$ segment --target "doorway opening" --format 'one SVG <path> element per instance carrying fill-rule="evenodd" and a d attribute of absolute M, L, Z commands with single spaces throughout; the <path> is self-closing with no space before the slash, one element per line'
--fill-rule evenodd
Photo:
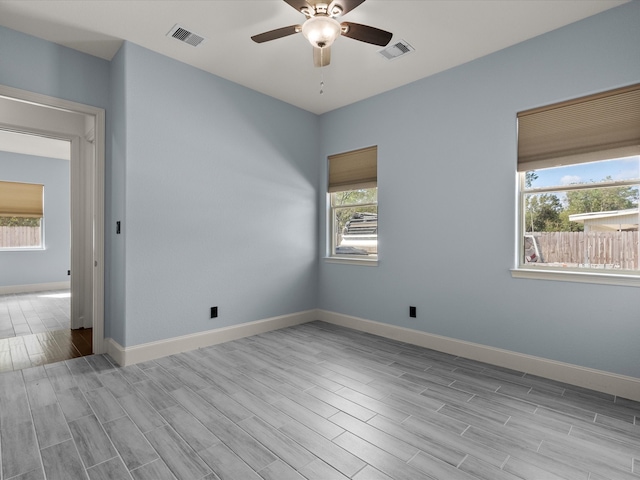
<path fill-rule="evenodd" d="M 68 145 L 69 157 L 69 197 L 67 215 L 70 220 L 69 246 L 66 259 L 58 258 L 57 273 L 54 277 L 29 278 L 16 274 L 13 280 L 0 277 L 0 344 L 2 340 L 3 317 L 6 325 L 6 312 L 11 308 L 18 319 L 23 308 L 22 318 L 30 317 L 35 328 L 46 332 L 31 332 L 31 335 L 47 336 L 55 333 L 56 337 L 23 339 L 23 347 L 18 346 L 19 341 L 13 340 L 15 354 L 14 369 L 56 361 L 62 355 L 76 356 L 105 352 L 104 331 L 104 110 L 99 108 L 11 88 L 0 85 L 0 130 L 60 141 Z M 58 318 L 45 313 L 38 323 L 37 310 L 45 308 L 45 304 L 52 304 Z M 53 253 L 47 251 L 48 218 L 45 212 L 43 248 L 37 254 Z M 64 324 L 66 315 L 69 328 L 57 331 L 55 323 Z M 63 280 L 60 275 L 60 262 L 66 262 L 63 274 L 70 274 Z M 43 344 L 53 346 L 52 352 L 40 351 Z M 25 333 L 25 323 L 17 329 Z M 1 256 L 10 252 L 0 251 Z"/>
<path fill-rule="evenodd" d="M 0 294 L 0 371 L 16 370 L 65 360 L 92 353 L 92 325 L 71 330 L 71 294 L 69 281 L 71 249 L 70 170 L 70 141 L 4 130 L 0 130 L 0 251 L 3 266 L 0 270 L 0 284 L 3 290 L 11 289 L 13 293 Z"/>

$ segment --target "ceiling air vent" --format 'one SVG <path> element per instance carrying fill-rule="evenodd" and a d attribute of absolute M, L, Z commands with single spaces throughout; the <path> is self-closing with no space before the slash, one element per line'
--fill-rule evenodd
<path fill-rule="evenodd" d="M 205 39 L 205 38 L 190 31 L 177 24 L 166 34 L 169 36 L 179 40 L 195 47 L 201 44 Z"/>
<path fill-rule="evenodd" d="M 404 39 L 378 52 L 388 60 L 393 60 L 397 58 L 405 55 L 416 50 L 408 43 Z"/>

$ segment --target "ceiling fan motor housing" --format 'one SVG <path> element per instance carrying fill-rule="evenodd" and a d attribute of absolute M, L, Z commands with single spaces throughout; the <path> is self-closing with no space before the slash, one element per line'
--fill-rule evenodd
<path fill-rule="evenodd" d="M 343 9 L 340 5 L 334 4 L 329 12 L 329 5 L 325 3 L 318 3 L 313 6 L 305 6 L 300 9 L 301 13 L 308 17 L 321 16 L 329 16 L 334 18 L 339 16 L 343 13 Z"/>

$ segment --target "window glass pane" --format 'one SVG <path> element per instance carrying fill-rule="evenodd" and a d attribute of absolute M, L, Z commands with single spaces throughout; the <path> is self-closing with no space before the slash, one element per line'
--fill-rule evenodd
<path fill-rule="evenodd" d="M 367 206 L 365 207 L 348 207 L 335 209 L 335 253 L 338 255 L 377 255 L 377 206 Z"/>
<path fill-rule="evenodd" d="M 525 189 L 530 189 L 578 184 L 587 184 L 599 182 L 640 179 L 640 155 L 618 159 L 587 163 L 528 171 L 525 175 Z"/>
<path fill-rule="evenodd" d="M 522 197 L 523 250 L 521 254 L 521 264 L 533 267 L 544 266 L 583 269 L 606 269 L 638 271 L 640 250 L 638 241 L 640 181 L 631 185 L 611 186 L 597 186 L 598 182 L 614 180 L 635 180 L 639 178 L 638 156 L 623 159 L 532 171 L 525 173 L 525 191 Z M 527 190 L 539 181 L 538 189 L 563 183 L 573 188 L 547 188 L 543 192 Z"/>
<path fill-rule="evenodd" d="M 12 217 L 0 217 L 0 249 L 5 248 L 42 248 L 42 219 L 38 218 Z"/>
<path fill-rule="evenodd" d="M 357 205 L 369 203 L 377 203 L 377 188 L 371 188 L 365 189 L 346 191 L 331 193 L 332 206 Z"/>
<path fill-rule="evenodd" d="M 333 254 L 355 256 L 368 257 L 377 255 L 377 188 L 331 193 L 333 234 Z"/>
<path fill-rule="evenodd" d="M 524 205 L 525 213 L 524 224 L 526 232 L 555 231 L 584 231 L 585 218 L 601 216 L 609 219 L 614 226 L 616 220 L 627 210 L 638 211 L 639 186 L 623 186 L 618 187 L 589 188 L 567 191 L 557 191 L 542 193 L 529 193 L 524 195 Z M 594 222 L 587 222 L 587 227 L 594 224 Z M 611 212 L 617 212 L 614 216 Z"/>

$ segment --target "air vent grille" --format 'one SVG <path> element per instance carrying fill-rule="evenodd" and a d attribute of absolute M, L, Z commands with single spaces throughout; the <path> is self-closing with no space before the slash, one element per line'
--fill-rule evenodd
<path fill-rule="evenodd" d="M 378 52 L 388 60 L 393 60 L 400 57 L 412 52 L 416 50 L 408 43 L 404 39 Z"/>
<path fill-rule="evenodd" d="M 176 39 L 193 46 L 196 47 L 204 42 L 205 38 L 186 29 L 177 24 L 168 32 L 167 36 L 170 36 Z"/>

